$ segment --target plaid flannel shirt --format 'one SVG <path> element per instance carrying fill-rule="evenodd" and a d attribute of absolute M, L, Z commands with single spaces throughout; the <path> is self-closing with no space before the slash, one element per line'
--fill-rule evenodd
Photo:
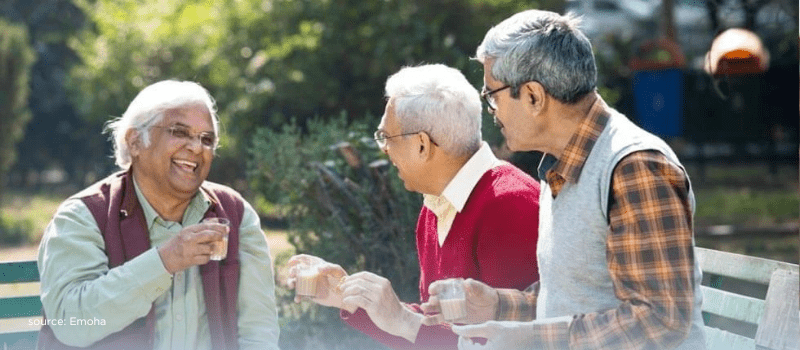
<path fill-rule="evenodd" d="M 534 338 L 539 348 L 566 349 L 597 349 L 601 348 L 630 349 L 671 348 L 681 343 L 688 333 L 691 325 L 694 293 L 693 266 L 692 212 L 689 200 L 690 189 L 687 177 L 681 168 L 671 162 L 660 152 L 647 150 L 631 153 L 622 159 L 613 170 L 608 214 L 610 222 L 606 245 L 607 264 L 620 305 L 616 309 L 595 311 L 588 309 L 586 314 L 574 315 L 571 322 L 559 322 L 534 325 Z M 608 121 L 607 105 L 599 97 L 569 142 L 563 154 L 544 175 L 555 197 L 567 182 L 577 182 L 583 166 L 596 141 Z M 508 289 L 498 290 L 499 300 L 496 320 L 530 321 L 535 318 L 538 282 L 522 292 Z"/>

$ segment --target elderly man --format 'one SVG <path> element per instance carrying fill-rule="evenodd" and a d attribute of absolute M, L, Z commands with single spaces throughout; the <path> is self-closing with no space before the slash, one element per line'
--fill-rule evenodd
<path fill-rule="evenodd" d="M 424 194 L 424 205 L 420 212 L 416 230 L 416 240 L 420 266 L 420 301 L 429 300 L 427 289 L 430 282 L 451 278 L 475 279 L 499 288 L 523 288 L 537 279 L 537 266 L 534 258 L 537 238 L 539 188 L 535 180 L 515 167 L 496 158 L 487 144 L 481 141 L 481 105 L 478 92 L 458 70 L 441 65 L 427 65 L 403 69 L 389 78 L 386 84 L 387 105 L 374 139 L 395 165 L 407 190 Z M 323 275 L 334 275 L 333 283 L 324 277 L 314 301 L 320 304 L 342 308 L 341 316 L 346 323 L 392 348 L 399 349 L 457 349 L 457 337 L 447 326 L 423 326 L 420 305 L 401 303 L 387 279 L 369 272 L 360 272 L 349 276 L 338 286 L 337 279 L 346 273 L 338 266 L 307 255 L 290 258 L 290 285 L 296 276 L 299 268 L 309 264 L 322 264 Z M 468 305 L 468 320 L 475 316 L 476 305 Z"/>
<path fill-rule="evenodd" d="M 107 125 L 113 136 L 116 162 L 123 170 L 71 197 L 62 204 L 47 228 L 41 243 L 38 260 L 41 276 L 41 294 L 46 324 L 40 332 L 38 348 L 49 349 L 84 347 L 108 349 L 277 349 L 278 331 L 273 274 L 269 252 L 256 212 L 239 194 L 227 187 L 206 181 L 218 142 L 218 121 L 213 100 L 204 88 L 194 82 L 162 81 L 144 88 L 130 104 L 123 116 Z M 226 257 L 210 262 L 213 245 L 221 244 L 226 228 L 220 224 L 200 223 L 205 218 L 225 218 L 230 221 Z"/>
<path fill-rule="evenodd" d="M 454 331 L 463 336 L 460 348 L 523 349 L 705 349 L 701 314 L 700 269 L 695 259 L 692 226 L 694 199 L 688 176 L 674 153 L 665 142 L 638 127 L 606 104 L 596 92 L 596 70 L 591 44 L 578 29 L 576 20 L 550 12 L 531 10 L 516 14 L 490 30 L 477 50 L 477 58 L 484 66 L 484 96 L 511 150 L 537 150 L 547 153 L 539 167 L 542 188 L 538 252 L 540 281 L 524 292 L 513 290 L 495 290 L 477 282 L 470 285 L 472 302 L 484 305 L 493 319 L 527 322 L 492 321 L 479 325 L 455 326 Z M 473 345 L 469 337 L 489 338 L 487 345 Z M 431 302 L 424 308 L 434 311 L 438 306 Z M 431 285 L 430 290 L 434 294 L 441 286 Z"/>

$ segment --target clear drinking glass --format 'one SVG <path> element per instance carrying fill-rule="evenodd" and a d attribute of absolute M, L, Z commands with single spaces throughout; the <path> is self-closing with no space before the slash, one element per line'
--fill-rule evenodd
<path fill-rule="evenodd" d="M 228 237 L 230 230 L 230 221 L 225 218 L 207 218 L 202 221 L 202 223 L 207 223 L 220 224 L 225 226 L 225 230 L 224 235 L 222 239 L 218 241 L 212 242 L 212 252 L 210 258 L 210 260 L 218 261 L 226 258 L 227 254 L 228 242 Z"/>
<path fill-rule="evenodd" d="M 443 291 L 438 294 L 438 297 L 443 317 L 448 323 L 466 318 L 467 312 L 465 293 L 463 285 L 464 280 L 461 278 L 453 278 L 445 281 L 445 285 Z"/>
<path fill-rule="evenodd" d="M 319 278 L 319 269 L 315 266 L 304 266 L 306 267 L 298 271 L 296 278 L 296 282 L 295 289 L 296 295 L 303 296 L 312 297 L 316 296 L 318 280 Z"/>

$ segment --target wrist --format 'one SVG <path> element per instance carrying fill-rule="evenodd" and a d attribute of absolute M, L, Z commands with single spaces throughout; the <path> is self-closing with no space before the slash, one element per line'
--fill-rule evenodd
<path fill-rule="evenodd" d="M 175 274 L 176 270 L 172 264 L 171 265 L 170 260 L 168 257 L 168 253 L 163 245 L 157 248 L 157 251 L 162 264 L 166 271 L 171 275 Z"/>
<path fill-rule="evenodd" d="M 422 324 L 423 315 L 416 313 L 403 306 L 401 316 L 396 324 L 397 326 L 393 335 L 401 337 L 412 343 L 415 342 Z"/>

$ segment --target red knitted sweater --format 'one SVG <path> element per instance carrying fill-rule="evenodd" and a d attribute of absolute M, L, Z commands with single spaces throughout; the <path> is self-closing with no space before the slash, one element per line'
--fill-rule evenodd
<path fill-rule="evenodd" d="M 438 241 L 436 226 L 437 219 L 433 212 L 423 206 L 418 219 L 416 237 L 420 269 L 420 301 L 425 302 L 428 298 L 428 285 L 437 280 L 456 277 L 477 279 L 495 288 L 513 288 L 522 290 L 538 280 L 536 257 L 536 246 L 538 234 L 539 184 L 532 178 L 512 165 L 505 164 L 488 170 L 475 186 L 463 210 L 457 214 L 446 239 L 440 248 Z M 446 326 L 422 326 L 414 343 L 387 333 L 377 328 L 363 309 L 358 309 L 353 315 L 343 310 L 340 315 L 345 322 L 376 340 L 394 349 L 457 349 L 457 336 Z M 418 303 L 407 305 L 421 313 Z"/>

